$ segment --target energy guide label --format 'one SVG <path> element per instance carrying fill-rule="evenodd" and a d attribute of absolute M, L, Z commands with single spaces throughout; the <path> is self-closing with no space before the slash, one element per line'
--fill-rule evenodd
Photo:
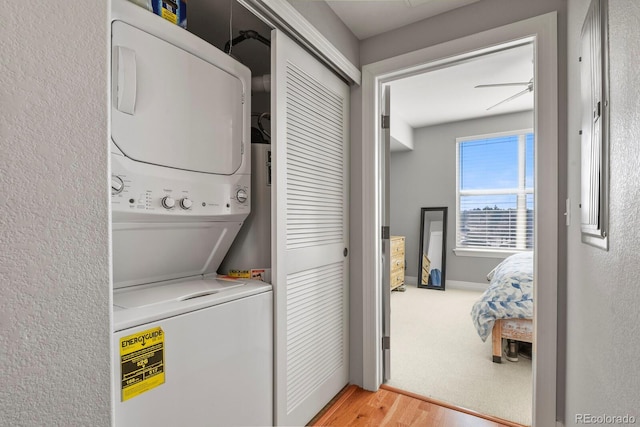
<path fill-rule="evenodd" d="M 121 400 L 125 401 L 161 385 L 165 382 L 164 349 L 164 331 L 158 327 L 130 335 L 120 339 L 121 381 Z"/>

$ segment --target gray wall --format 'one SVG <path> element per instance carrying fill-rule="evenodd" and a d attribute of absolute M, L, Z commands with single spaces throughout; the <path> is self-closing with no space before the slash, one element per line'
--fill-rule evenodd
<path fill-rule="evenodd" d="M 446 277 L 447 281 L 452 280 L 487 284 L 486 275 L 503 259 L 462 256 L 458 256 L 452 251 L 455 247 L 456 193 L 456 138 L 490 133 L 533 128 L 533 112 L 530 111 L 426 127 L 414 130 L 414 151 L 392 153 L 390 165 L 391 197 L 391 234 L 406 236 L 406 275 L 417 277 L 419 255 L 420 223 L 420 208 L 448 206 Z"/>
<path fill-rule="evenodd" d="M 360 45 L 360 64 L 364 65 L 487 30 L 493 28 L 553 11 L 558 13 L 558 59 L 559 139 L 558 155 L 560 164 L 565 164 L 567 159 L 565 142 L 567 133 L 566 120 L 567 97 L 566 90 L 566 40 L 567 0 L 484 0 L 362 41 Z M 362 93 L 360 88 L 352 88 L 352 153 L 351 244 L 350 314 L 352 321 L 350 331 L 351 340 L 350 345 L 351 382 L 362 386 L 363 353 L 362 348 L 363 294 L 364 286 L 371 286 L 362 282 L 360 271 L 364 262 L 363 249 L 359 244 L 362 240 L 362 229 L 356 226 L 364 211 L 363 200 L 358 191 L 361 187 L 363 170 L 361 161 L 362 145 L 370 142 L 362 140 L 361 120 L 362 116 L 361 99 Z M 564 226 L 559 227 L 559 258 L 558 262 L 559 276 L 559 303 L 563 301 L 565 277 L 566 242 Z M 566 171 L 562 167 L 559 176 L 558 198 L 560 206 L 564 206 L 566 195 Z M 559 223 L 564 224 L 564 216 L 558 211 Z M 563 352 L 562 344 L 558 349 L 561 359 Z M 558 321 L 563 324 L 563 318 Z"/>
<path fill-rule="evenodd" d="M 229 29 L 230 1 L 189 0 L 188 5 L 188 31 L 196 35 L 222 51 L 229 40 Z M 251 70 L 252 77 L 260 76 L 271 72 L 271 52 L 270 47 L 254 39 L 249 39 L 232 46 L 232 53 L 237 59 Z M 271 28 L 243 6 L 234 1 L 232 15 L 232 33 L 234 38 L 238 36 L 240 30 L 253 30 L 267 39 L 271 39 Z M 251 91 L 251 110 L 258 113 L 270 112 L 270 92 L 261 92 Z M 252 116 L 252 126 L 257 126 L 257 118 Z"/>
<path fill-rule="evenodd" d="M 49 8 L 40 1 L 26 0 L 18 2 L 3 2 L 3 21 L 0 27 L 0 122 L 2 211 L 0 221 L 0 426 L 107 426 L 111 424 L 110 299 L 107 115 L 108 2 L 60 2 Z"/>
<path fill-rule="evenodd" d="M 350 204 L 349 208 L 350 254 L 349 259 L 350 263 L 349 292 L 349 333 L 350 383 L 363 386 L 363 332 L 364 328 L 363 309 L 363 289 L 365 285 L 362 280 L 362 272 L 364 268 L 363 246 L 362 219 L 364 215 L 363 178 L 361 164 L 361 160 L 363 156 L 363 145 L 361 140 L 362 122 L 362 92 L 360 86 L 352 86 L 350 97 L 350 132 L 351 140 L 350 163 Z"/>
<path fill-rule="evenodd" d="M 577 62 L 580 30 L 589 4 L 589 0 L 569 0 L 569 122 L 569 195 L 572 207 L 572 220 L 568 237 L 567 359 L 566 378 L 567 395 L 566 408 L 566 425 L 576 425 L 575 414 L 584 413 L 618 415 L 631 414 L 640 420 L 640 364 L 636 356 L 640 351 L 640 295 L 638 254 L 640 250 L 640 223 L 637 215 L 640 196 L 640 146 L 637 141 L 640 128 L 638 88 L 640 84 L 637 53 L 640 49 L 640 3 L 636 0 L 610 0 L 610 60 L 611 108 L 610 153 L 611 159 L 610 182 L 610 248 L 608 252 L 581 243 L 579 219 L 580 181 L 580 141 L 577 132 L 580 127 L 580 101 L 579 71 Z"/>
<path fill-rule="evenodd" d="M 327 4 L 323 1 L 295 0 L 288 0 L 289 3 L 315 27 L 319 31 L 352 63 L 358 68 L 360 64 L 360 48 L 359 41 L 350 30 Z"/>
<path fill-rule="evenodd" d="M 229 1 L 188 0 L 188 30 L 223 51 L 225 44 L 230 40 L 229 27 L 231 5 Z M 249 39 L 232 46 L 232 54 L 252 71 L 252 76 L 256 76 L 270 73 L 270 48 L 257 40 Z M 238 36 L 240 30 L 254 30 L 264 37 L 270 39 L 271 28 L 243 6 L 234 2 L 232 16 L 232 33 L 234 38 Z"/>
<path fill-rule="evenodd" d="M 361 41 L 360 48 L 360 62 L 364 65 L 398 55 L 459 38 L 503 25 L 558 10 L 559 15 L 560 29 L 559 36 L 561 45 L 564 45 L 564 22 L 566 18 L 566 0 L 484 0 L 420 21 Z"/>

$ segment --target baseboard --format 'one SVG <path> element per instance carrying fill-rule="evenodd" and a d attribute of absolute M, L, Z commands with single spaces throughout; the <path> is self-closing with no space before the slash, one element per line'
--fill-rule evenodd
<path fill-rule="evenodd" d="M 478 291 L 483 292 L 488 289 L 490 283 L 482 283 L 462 281 L 450 280 L 446 280 L 446 284 L 445 289 L 452 289 L 467 290 Z M 417 285 L 417 277 L 413 276 L 405 276 L 405 284 L 415 286 Z"/>
<path fill-rule="evenodd" d="M 465 290 L 478 291 L 483 292 L 487 290 L 489 286 L 489 283 L 482 283 L 462 281 L 450 280 L 446 280 L 446 289 L 454 289 Z"/>

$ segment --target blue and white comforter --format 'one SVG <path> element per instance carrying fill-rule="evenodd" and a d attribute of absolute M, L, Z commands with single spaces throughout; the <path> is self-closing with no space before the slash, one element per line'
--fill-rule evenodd
<path fill-rule="evenodd" d="M 515 318 L 533 318 L 533 252 L 517 253 L 507 258 L 486 276 L 490 282 L 490 286 L 479 301 L 474 304 L 471 314 L 474 325 L 483 341 L 490 335 L 496 319 Z"/>

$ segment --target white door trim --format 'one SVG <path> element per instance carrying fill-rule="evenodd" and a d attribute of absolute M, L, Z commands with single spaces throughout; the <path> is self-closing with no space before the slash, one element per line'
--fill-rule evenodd
<path fill-rule="evenodd" d="M 555 426 L 556 404 L 557 293 L 558 177 L 558 157 L 557 14 L 553 12 L 367 65 L 362 68 L 362 141 L 373 141 L 362 145 L 363 197 L 363 284 L 372 283 L 376 286 L 363 286 L 363 388 L 376 391 L 382 382 L 381 331 L 381 247 L 380 232 L 381 220 L 380 143 L 378 130 L 380 126 L 379 97 L 382 84 L 399 78 L 437 68 L 495 50 L 507 43 L 519 44 L 527 40 L 533 41 L 535 60 L 535 110 L 536 160 L 535 273 L 536 285 L 534 289 L 535 313 L 534 329 L 536 336 L 534 365 L 533 426 Z"/>

